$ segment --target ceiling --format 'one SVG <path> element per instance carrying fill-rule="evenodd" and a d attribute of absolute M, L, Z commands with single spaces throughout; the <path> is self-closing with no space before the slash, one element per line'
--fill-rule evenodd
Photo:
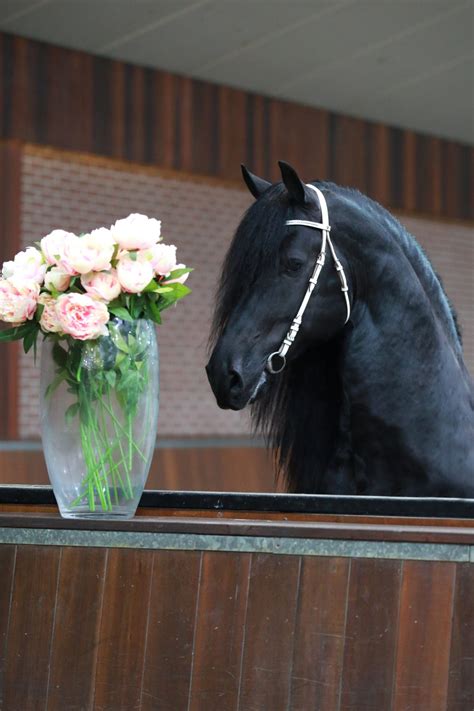
<path fill-rule="evenodd" d="M 474 49 L 473 44 L 474 0 L 0 0 L 0 30 L 138 64 L 162 69 L 281 98 L 474 144 Z"/>

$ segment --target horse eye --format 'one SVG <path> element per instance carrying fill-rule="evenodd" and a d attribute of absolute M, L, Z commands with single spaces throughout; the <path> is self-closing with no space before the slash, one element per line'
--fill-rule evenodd
<path fill-rule="evenodd" d="M 302 267 L 304 263 L 300 260 L 296 258 L 289 258 L 286 263 L 286 270 L 293 273 L 298 272 Z"/>

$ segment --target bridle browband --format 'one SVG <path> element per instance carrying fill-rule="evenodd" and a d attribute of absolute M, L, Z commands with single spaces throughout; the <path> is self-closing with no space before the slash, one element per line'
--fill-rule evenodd
<path fill-rule="evenodd" d="M 305 185 L 315 192 L 319 201 L 322 223 L 312 221 L 295 219 L 286 221 L 285 225 L 299 225 L 322 230 L 322 246 L 312 275 L 309 281 L 307 289 L 299 309 L 278 351 L 271 353 L 267 360 L 267 368 L 269 372 L 275 374 L 281 372 L 286 364 L 286 356 L 297 335 L 302 322 L 302 318 L 308 304 L 310 297 L 316 286 L 326 258 L 326 247 L 328 243 L 341 284 L 341 290 L 344 296 L 347 314 L 344 325 L 348 322 L 351 312 L 351 307 L 348 292 L 348 286 L 343 267 L 337 256 L 329 234 L 331 227 L 329 223 L 329 218 L 327 204 L 323 193 L 315 186 L 309 184 Z M 273 364 L 276 357 L 281 362 Z"/>

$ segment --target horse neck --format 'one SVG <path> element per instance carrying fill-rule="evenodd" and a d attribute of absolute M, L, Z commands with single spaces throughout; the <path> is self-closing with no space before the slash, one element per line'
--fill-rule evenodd
<path fill-rule="evenodd" d="M 459 465 L 460 456 L 466 463 L 470 456 L 466 438 L 474 434 L 472 407 L 472 391 L 447 301 L 433 272 L 426 269 L 421 250 L 401 241 L 384 244 L 384 249 L 366 250 L 359 260 L 364 266 L 365 288 L 354 309 L 354 320 L 345 337 L 342 358 L 342 382 L 350 413 L 354 455 L 371 462 L 372 474 L 398 477 L 403 467 L 425 473 L 430 472 L 441 478 L 452 476 L 451 468 Z M 460 466 L 473 467 L 474 461 Z M 457 454 L 449 456 L 453 449 Z"/>

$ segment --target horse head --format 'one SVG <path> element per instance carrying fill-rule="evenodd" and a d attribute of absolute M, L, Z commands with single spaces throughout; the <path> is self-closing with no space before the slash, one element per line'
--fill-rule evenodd
<path fill-rule="evenodd" d="M 220 300 L 216 316 L 217 341 L 207 367 L 208 377 L 220 407 L 238 410 L 253 402 L 265 389 L 277 361 L 270 368 L 269 357 L 279 351 L 309 287 L 323 243 L 323 231 L 308 224 L 321 225 L 324 218 L 320 201 L 314 189 L 304 184 L 290 165 L 280 161 L 282 182 L 274 185 L 252 174 L 242 165 L 242 172 L 245 183 L 256 200 L 242 220 L 228 253 L 218 294 Z M 316 289 L 317 297 L 310 298 L 293 335 L 288 359 L 293 360 L 315 343 L 329 341 L 343 329 L 347 320 L 347 306 L 341 295 L 341 282 L 337 271 L 330 265 L 332 254 L 327 246 Z M 343 252 L 339 250 L 341 266 L 347 276 L 348 293 L 354 293 L 349 263 Z M 332 233 L 332 243 L 337 244 L 337 230 Z"/>

